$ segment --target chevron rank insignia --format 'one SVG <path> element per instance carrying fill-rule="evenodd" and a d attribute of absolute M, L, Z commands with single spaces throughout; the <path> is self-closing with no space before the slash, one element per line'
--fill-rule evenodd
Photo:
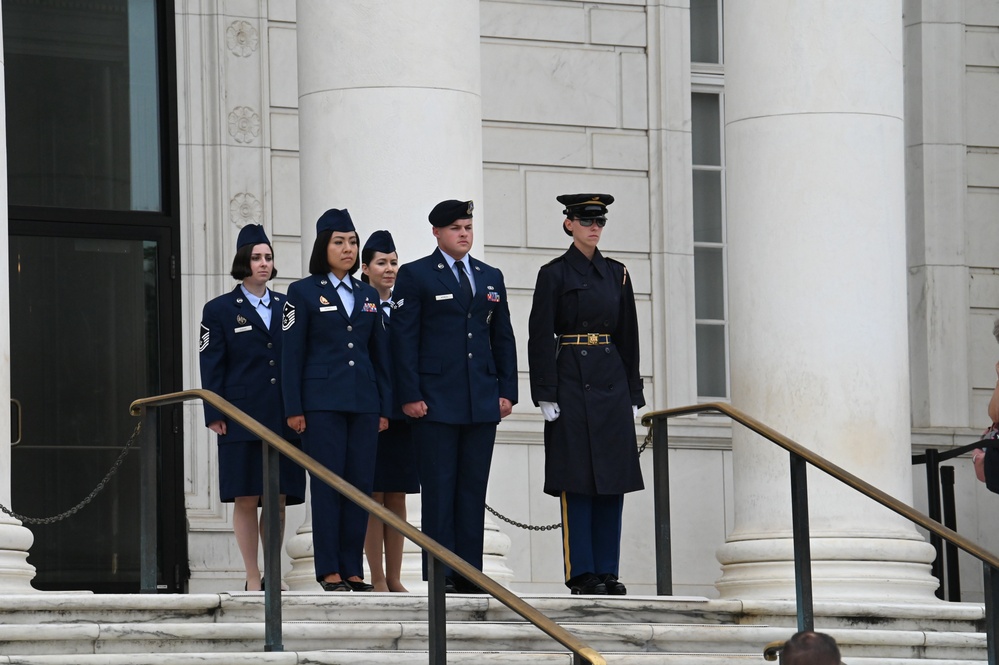
<path fill-rule="evenodd" d="M 283 308 L 282 315 L 282 331 L 287 331 L 295 324 L 295 306 L 286 301 Z"/>
<path fill-rule="evenodd" d="M 208 327 L 201 323 L 201 330 L 199 346 L 199 353 L 204 351 L 208 347 L 210 339 L 210 333 Z"/>

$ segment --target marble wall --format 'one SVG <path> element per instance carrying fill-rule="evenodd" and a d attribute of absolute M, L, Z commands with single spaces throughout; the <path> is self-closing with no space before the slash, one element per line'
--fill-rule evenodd
<path fill-rule="evenodd" d="M 634 279 L 642 328 L 642 369 L 650 409 L 696 402 L 691 184 L 689 21 L 686 0 L 518 1 L 481 0 L 483 201 L 477 203 L 486 260 L 504 269 L 520 350 L 521 402 L 500 428 L 489 495 L 490 505 L 516 521 L 542 525 L 558 521 L 557 501 L 542 494 L 541 417 L 530 402 L 526 361 L 527 319 L 536 270 L 569 245 L 559 228 L 561 207 L 553 197 L 571 191 L 607 191 L 616 196 L 601 249 L 626 263 Z M 999 301 L 995 221 L 999 211 L 998 140 L 993 114 L 999 92 L 998 1 L 952 3 L 906 0 L 906 118 L 911 372 L 916 443 L 959 445 L 983 427 L 998 354 L 990 329 Z M 281 290 L 301 274 L 296 0 L 176 0 L 184 300 L 186 385 L 199 385 L 194 340 L 203 302 L 233 285 L 227 268 L 238 227 L 249 221 L 261 222 L 274 240 Z M 730 425 L 711 417 L 676 424 L 671 446 L 675 589 L 678 594 L 715 596 L 719 567 L 714 555 L 732 526 Z M 197 405 L 187 407 L 186 485 L 194 591 L 230 588 L 240 569 L 226 508 L 217 501 L 214 446 Z M 563 591 L 558 531 L 526 531 L 492 519 L 512 541 L 508 562 L 517 591 Z M 652 488 L 626 498 L 623 575 L 635 592 L 653 589 Z M 959 523 L 988 539 L 993 496 L 974 483 L 969 460 L 959 460 Z M 288 533 L 304 520 L 304 511 L 291 510 Z M 648 486 L 652 478 L 649 451 L 642 456 Z M 965 575 L 969 590 L 979 588 L 978 574 Z M 923 497 L 917 470 L 915 497 Z M 636 425 L 636 443 L 645 431 Z"/>

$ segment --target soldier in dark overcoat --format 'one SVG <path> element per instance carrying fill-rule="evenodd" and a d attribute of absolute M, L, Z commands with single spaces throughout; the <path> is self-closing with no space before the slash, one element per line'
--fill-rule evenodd
<path fill-rule="evenodd" d="M 565 206 L 563 228 L 574 240 L 569 250 L 539 270 L 529 322 L 528 355 L 532 398 L 545 417 L 545 492 L 561 498 L 565 572 L 566 584 L 574 594 L 626 594 L 626 587 L 618 580 L 623 494 L 644 488 L 637 452 L 634 419 L 638 407 L 644 406 L 643 384 L 639 371 L 639 334 L 633 287 L 625 265 L 602 255 L 597 248 L 613 197 L 605 194 L 574 194 L 557 197 Z"/>
<path fill-rule="evenodd" d="M 359 265 L 359 239 L 347 210 L 330 209 L 320 217 L 309 265 L 310 275 L 290 285 L 281 324 L 285 335 L 283 357 L 284 406 L 289 426 L 301 433 L 305 452 L 363 492 L 372 492 L 378 431 L 387 427 L 390 413 L 390 374 L 386 332 L 381 323 L 378 292 L 352 275 Z M 363 581 L 363 546 L 367 523 L 367 512 L 313 476 L 311 498 L 316 578 L 325 591 L 371 591 L 373 586 Z"/>
<path fill-rule="evenodd" d="M 501 271 L 468 255 L 472 245 L 473 202 L 449 200 L 437 204 L 428 216 L 439 247 L 430 255 L 404 265 L 398 274 L 391 330 L 396 399 L 413 425 L 413 438 L 419 451 L 423 531 L 478 569 L 482 570 L 485 499 L 497 423 L 511 412 L 518 395 L 516 349 L 504 279 Z M 446 592 L 476 592 L 480 589 L 446 568 Z"/>
<path fill-rule="evenodd" d="M 297 444 L 299 436 L 287 427 L 283 416 L 280 365 L 282 342 L 280 311 L 286 297 L 267 288 L 266 283 L 276 275 L 272 248 L 262 226 L 250 224 L 240 230 L 230 275 L 241 282 L 229 293 L 211 300 L 204 306 L 199 343 L 199 359 L 202 387 L 219 395 L 276 433 Z M 260 590 L 262 583 L 258 560 L 258 508 L 263 491 L 262 446 L 259 438 L 206 403 L 204 407 L 206 425 L 218 435 L 219 494 L 221 501 L 234 503 L 233 526 L 246 571 L 245 590 Z M 282 455 L 280 459 L 280 508 L 282 535 L 284 524 L 284 506 L 303 503 L 305 494 L 305 477 L 303 469 Z"/>

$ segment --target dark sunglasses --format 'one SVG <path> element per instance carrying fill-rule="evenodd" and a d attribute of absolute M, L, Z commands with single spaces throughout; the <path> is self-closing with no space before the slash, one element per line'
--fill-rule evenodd
<path fill-rule="evenodd" d="M 584 227 L 589 227 L 595 223 L 601 228 L 605 227 L 607 221 L 605 217 L 598 217 L 596 218 L 575 218 L 574 220 L 579 224 Z"/>

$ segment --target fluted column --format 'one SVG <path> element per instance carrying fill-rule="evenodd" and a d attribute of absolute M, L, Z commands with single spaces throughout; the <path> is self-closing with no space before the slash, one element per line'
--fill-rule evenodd
<path fill-rule="evenodd" d="M 10 303 L 8 254 L 9 250 L 6 130 L 6 123 L 0 117 L 0 281 L 4 285 L 0 289 L 0 312 L 5 313 L 0 319 L 0 403 L 9 403 L 11 396 L 11 378 L 9 312 Z M 35 591 L 30 584 L 35 575 L 35 567 L 27 563 L 28 551 L 33 542 L 33 534 L 18 521 L 0 512 L 0 594 L 23 593 Z M 9 418 L 0 418 L 0 504 L 11 507 L 11 431 Z M 2 37 L 2 16 L 0 16 L 0 110 L 5 109 L 4 56 Z"/>
<path fill-rule="evenodd" d="M 902 8 L 900 1 L 822 3 L 777 0 L 725 4 L 727 186 L 732 404 L 909 504 L 912 500 L 908 358 L 903 116 Z M 934 552 L 909 523 L 813 469 L 808 473 L 815 598 L 930 600 L 936 585 L 928 567 Z M 737 426 L 733 435 L 735 525 L 727 543 L 717 552 L 724 571 L 716 586 L 724 598 L 794 598 L 788 454 Z"/>
<path fill-rule="evenodd" d="M 426 215 L 438 201 L 451 198 L 475 200 L 475 255 L 481 257 L 486 213 L 482 206 L 482 159 L 480 77 L 479 3 L 465 0 L 438 0 L 432 3 L 373 0 L 297 0 L 297 11 L 301 208 L 303 266 L 307 266 L 315 234 L 315 221 L 326 208 L 348 208 L 363 240 L 374 229 L 390 229 L 403 264 L 427 254 L 436 246 Z M 311 563 L 311 517 L 289 542 L 288 550 L 293 559 L 293 573 L 286 578 L 292 589 L 313 586 L 305 571 Z M 504 582 L 513 576 L 503 561 L 510 541 L 494 528 L 487 528 L 485 572 Z M 412 591 L 421 587 L 419 552 L 407 543 L 403 581 Z M 418 498 L 408 501 L 409 521 L 418 527 L 420 518 Z"/>

